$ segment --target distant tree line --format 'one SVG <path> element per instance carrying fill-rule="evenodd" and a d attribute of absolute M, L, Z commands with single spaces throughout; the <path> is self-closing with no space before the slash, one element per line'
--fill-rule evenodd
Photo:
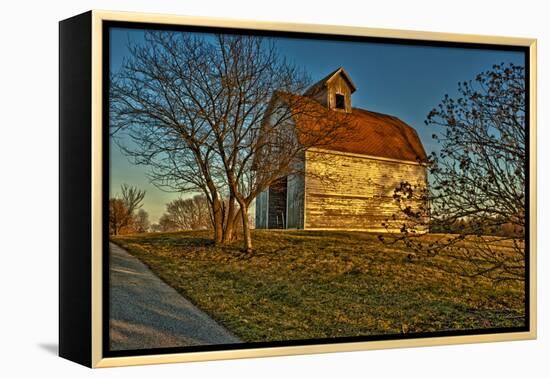
<path fill-rule="evenodd" d="M 141 209 L 146 192 L 135 187 L 124 184 L 121 187 L 121 193 L 116 195 L 109 200 L 109 231 L 110 235 L 115 235 L 148 232 L 150 226 L 148 213 L 145 210 Z"/>
<path fill-rule="evenodd" d="M 152 226 L 152 232 L 162 232 L 188 230 L 208 230 L 212 228 L 212 221 L 207 200 L 204 195 L 197 195 L 191 198 L 182 198 L 171 201 L 166 206 L 166 210 L 157 223 Z"/>
<path fill-rule="evenodd" d="M 476 233 L 477 234 L 487 236 L 497 236 L 515 238 L 519 238 L 524 236 L 523 232 L 524 232 L 523 228 L 515 224 L 504 219 L 498 219 L 498 218 L 489 223 L 482 225 L 476 221 L 467 219 L 460 219 L 453 222 L 441 223 L 435 223 L 431 225 L 429 231 L 432 233 L 461 234 L 469 232 L 472 234 Z"/>
<path fill-rule="evenodd" d="M 157 223 L 151 224 L 148 212 L 142 208 L 146 192 L 134 186 L 122 184 L 120 193 L 115 194 L 109 201 L 109 235 L 122 235 L 151 232 L 171 232 L 191 230 L 212 230 L 212 214 L 210 210 L 208 202 L 204 195 L 198 195 L 188 198 L 181 198 L 170 201 L 166 205 L 165 211 L 159 219 Z M 240 220 L 240 211 L 237 218 Z"/>
<path fill-rule="evenodd" d="M 126 184 L 122 184 L 120 193 L 115 194 L 109 201 L 109 235 L 121 235 L 151 232 L 168 232 L 190 230 L 208 230 L 212 229 L 212 221 L 207 200 L 203 195 L 196 195 L 190 198 L 184 198 L 176 199 L 166 204 L 166 210 L 157 223 L 153 224 L 150 223 L 148 212 L 142 208 L 146 192 L 135 187 Z"/>

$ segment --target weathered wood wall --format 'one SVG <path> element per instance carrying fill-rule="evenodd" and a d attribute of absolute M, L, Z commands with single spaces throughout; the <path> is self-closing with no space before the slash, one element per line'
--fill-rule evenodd
<path fill-rule="evenodd" d="M 333 79 L 331 80 L 328 86 L 328 104 L 330 109 L 336 109 L 336 94 L 341 94 L 345 96 L 345 111 L 350 112 L 351 110 L 351 90 L 348 83 L 342 75 L 338 75 Z"/>
<path fill-rule="evenodd" d="M 255 229 L 263 229 L 267 228 L 267 198 L 268 194 L 267 189 L 258 195 L 255 200 Z"/>
<path fill-rule="evenodd" d="M 319 90 L 315 93 L 310 97 L 322 105 L 326 107 L 328 107 L 328 103 L 327 92 L 326 88 L 323 88 Z"/>
<path fill-rule="evenodd" d="M 295 174 L 288 176 L 287 183 L 287 228 L 303 229 L 304 225 L 303 221 L 304 219 L 304 175 L 300 173 L 301 174 Z"/>
<path fill-rule="evenodd" d="M 366 158 L 359 155 L 347 154 L 335 152 L 319 152 L 307 151 L 306 156 L 305 201 L 305 229 L 332 229 L 365 230 L 376 232 L 384 232 L 383 222 L 395 215 L 402 216 L 393 198 L 394 190 L 402 181 L 407 181 L 414 185 L 426 185 L 426 167 L 415 163 L 407 163 Z M 392 222 L 392 231 L 398 232 L 401 222 Z"/>
<path fill-rule="evenodd" d="M 330 81 L 325 88 L 322 88 L 312 95 L 312 98 L 316 101 L 330 109 L 336 109 L 336 94 L 341 94 L 345 96 L 345 111 L 350 112 L 351 110 L 351 89 L 347 81 L 340 73 Z"/>

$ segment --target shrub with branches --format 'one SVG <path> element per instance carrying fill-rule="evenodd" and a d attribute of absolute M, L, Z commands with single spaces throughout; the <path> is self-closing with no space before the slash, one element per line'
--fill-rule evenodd
<path fill-rule="evenodd" d="M 457 262 L 452 268 L 461 274 L 472 276 L 484 276 L 496 280 L 524 280 L 525 274 L 526 182 L 527 157 L 525 86 L 525 74 L 523 66 L 511 64 L 499 64 L 476 76 L 474 80 L 461 82 L 458 86 L 459 97 L 455 99 L 445 95 L 440 104 L 427 115 L 426 124 L 437 128 L 432 137 L 440 143 L 440 152 L 431 154 L 429 188 L 419 188 L 405 182 L 395 189 L 394 198 L 406 216 L 399 234 L 380 238 L 391 243 L 402 242 L 414 252 L 414 256 L 431 256 L 444 255 L 452 258 Z M 426 205 L 413 211 L 410 205 L 413 199 Z M 427 228 L 435 235 L 425 236 L 419 230 Z"/>

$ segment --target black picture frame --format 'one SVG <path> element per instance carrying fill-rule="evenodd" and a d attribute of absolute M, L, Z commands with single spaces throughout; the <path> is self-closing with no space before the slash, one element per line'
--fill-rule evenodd
<path fill-rule="evenodd" d="M 365 35 L 328 32 L 314 31 L 281 25 L 280 29 L 259 25 L 256 29 L 249 23 L 243 27 L 223 25 L 217 19 L 204 26 L 199 20 L 192 24 L 185 19 L 163 23 L 161 16 L 121 14 L 91 11 L 60 22 L 59 53 L 59 123 L 60 217 L 59 240 L 59 355 L 88 367 L 111 366 L 146 362 L 131 362 L 125 357 L 162 356 L 158 362 L 202 359 L 317 352 L 325 350 L 319 346 L 334 346 L 326 351 L 370 348 L 365 343 L 380 342 L 394 342 L 396 346 L 443 344 L 461 342 L 536 338 L 534 283 L 535 249 L 534 245 L 536 202 L 533 174 L 535 141 L 535 93 L 532 86 L 536 79 L 534 55 L 536 47 L 536 40 L 515 40 L 437 35 L 428 33 L 415 35 L 386 32 L 365 30 Z M 527 120 L 526 131 L 527 145 L 526 160 L 527 184 L 526 209 L 529 213 L 526 222 L 526 259 L 525 304 L 526 322 L 525 327 L 437 332 L 399 335 L 364 336 L 323 339 L 299 340 L 114 351 L 109 350 L 109 231 L 108 227 L 109 175 L 109 124 L 109 31 L 114 28 L 174 30 L 213 33 L 233 33 L 313 39 L 463 48 L 522 52 L 525 56 Z M 99 120 L 94 116 L 98 97 L 94 97 L 94 89 L 100 93 L 101 110 L 100 115 L 102 148 L 98 156 L 91 131 Z M 101 84 L 97 84 L 94 62 L 94 46 L 101 48 Z M 101 241 L 94 232 L 94 207 L 101 208 Z M 101 272 L 96 271 L 92 262 L 97 254 L 101 250 Z M 101 166 L 101 178 L 94 180 L 94 164 Z M 100 196 L 95 198 L 93 189 L 98 180 L 101 184 Z M 101 297 L 101 314 L 94 304 L 95 296 Z M 218 357 L 207 352 L 220 352 Z M 100 322 L 101 328 L 93 327 Z M 390 344 L 377 344 L 385 347 Z"/>

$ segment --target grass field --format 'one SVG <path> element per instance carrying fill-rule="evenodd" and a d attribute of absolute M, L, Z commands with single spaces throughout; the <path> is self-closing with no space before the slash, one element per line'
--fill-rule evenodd
<path fill-rule="evenodd" d="M 148 265 L 157 275 L 242 339 L 250 342 L 386 334 L 524 326 L 524 285 L 519 282 L 507 282 L 497 285 L 484 278 L 466 278 L 442 270 L 429 259 L 412 260 L 397 246 L 387 246 L 378 241 L 376 235 L 356 232 L 275 231 L 255 230 L 253 234 L 256 251 L 252 257 L 240 252 L 240 243 L 224 247 L 213 247 L 207 232 L 158 233 L 116 237 L 111 239 Z"/>

